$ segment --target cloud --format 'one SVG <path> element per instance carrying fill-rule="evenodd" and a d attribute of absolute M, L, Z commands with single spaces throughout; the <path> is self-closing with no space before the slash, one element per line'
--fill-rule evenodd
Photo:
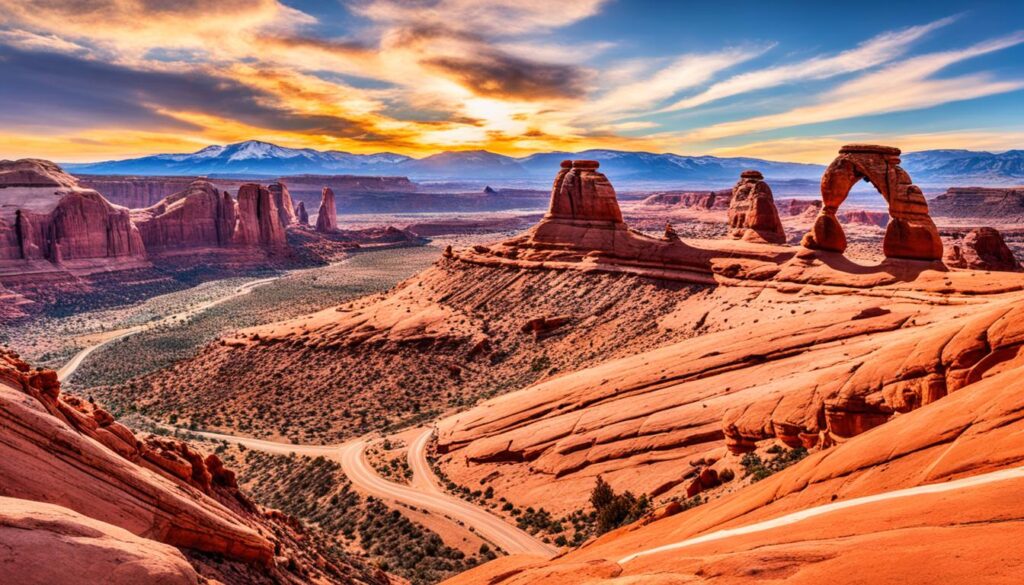
<path fill-rule="evenodd" d="M 830 56 L 821 56 L 795 63 L 743 73 L 715 84 L 698 94 L 678 101 L 662 110 L 668 112 L 692 108 L 729 97 L 800 81 L 823 79 L 864 70 L 886 63 L 904 54 L 911 44 L 933 31 L 953 23 L 957 17 L 948 17 L 927 24 L 881 34 L 852 49 Z"/>
<path fill-rule="evenodd" d="M 117 123 L 131 126 L 143 124 L 149 127 L 173 130 L 198 130 L 195 126 L 169 113 L 180 111 L 208 112 L 270 129 L 315 132 L 328 132 L 344 135 L 362 132 L 359 124 L 342 116 L 297 112 L 280 103 L 272 94 L 239 82 L 211 70 L 192 69 L 185 71 L 143 70 L 56 53 L 32 52 L 0 47 L 0 57 L 3 61 L 5 82 L 0 88 L 0 102 L 14 106 L 0 109 L 0 119 L 8 128 L 27 125 L 82 128 Z"/>
<path fill-rule="evenodd" d="M 896 63 L 846 82 L 835 88 L 815 96 L 813 104 L 794 108 L 785 112 L 717 124 L 685 134 L 682 138 L 693 141 L 710 140 L 782 128 L 878 114 L 926 108 L 950 102 L 966 100 L 1012 91 L 1024 88 L 1024 80 L 1000 80 L 987 73 L 977 73 L 945 78 L 932 78 L 936 73 L 956 63 L 1024 43 L 1024 31 L 984 42 L 963 49 L 922 55 Z"/>
<path fill-rule="evenodd" d="M 529 100 L 553 98 L 578 97 L 582 95 L 583 76 L 580 70 L 572 66 L 541 63 L 518 58 L 496 51 L 483 51 L 472 56 L 456 57 L 443 57 L 423 60 L 423 64 L 440 72 L 450 78 L 458 81 L 477 95 L 507 97 Z"/>
<path fill-rule="evenodd" d="M 359 14 L 374 21 L 393 25 L 410 26 L 438 25 L 463 31 L 471 31 L 477 34 L 491 34 L 500 36 L 539 32 L 563 27 L 597 14 L 607 0 L 486 0 L 422 0 L 418 1 L 396 0 L 372 0 L 353 4 L 353 9 Z"/>
<path fill-rule="evenodd" d="M 674 58 L 637 61 L 626 64 L 624 68 L 611 74 L 612 87 L 593 103 L 585 108 L 585 115 L 630 113 L 645 110 L 682 91 L 705 84 L 721 72 L 761 55 L 769 49 L 770 45 L 757 48 L 728 48 L 714 53 L 682 55 Z"/>

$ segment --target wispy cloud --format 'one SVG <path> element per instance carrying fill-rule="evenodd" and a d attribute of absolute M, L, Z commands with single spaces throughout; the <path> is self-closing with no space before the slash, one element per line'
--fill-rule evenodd
<path fill-rule="evenodd" d="M 852 49 L 828 56 L 820 56 L 794 63 L 752 71 L 735 76 L 713 85 L 696 95 L 679 100 L 661 111 L 668 112 L 692 108 L 725 98 L 801 81 L 825 79 L 845 74 L 866 70 L 891 61 L 903 55 L 912 44 L 931 32 L 954 22 L 957 17 L 948 17 L 927 24 L 881 34 Z"/>
<path fill-rule="evenodd" d="M 954 64 L 1024 43 L 1024 31 L 980 43 L 958 50 L 926 54 L 905 60 L 853 79 L 815 97 L 812 105 L 798 107 L 784 112 L 717 124 L 685 134 L 682 138 L 694 141 L 710 140 L 776 129 L 870 115 L 926 108 L 946 103 L 982 97 L 1016 90 L 1024 88 L 1024 80 L 1001 80 L 990 74 L 983 72 L 944 78 L 933 78 L 936 73 Z"/>

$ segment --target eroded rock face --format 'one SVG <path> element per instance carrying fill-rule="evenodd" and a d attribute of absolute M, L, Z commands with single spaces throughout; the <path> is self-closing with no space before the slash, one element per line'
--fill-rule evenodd
<path fill-rule="evenodd" d="M 185 190 L 170 196 L 150 208 L 132 211 L 132 218 L 137 226 L 148 249 L 154 251 L 171 248 L 177 249 L 210 246 L 227 246 L 233 241 L 237 220 L 237 206 L 227 192 L 221 194 L 215 186 L 206 180 L 195 180 Z"/>
<path fill-rule="evenodd" d="M 733 188 L 728 214 L 730 233 L 733 238 L 771 243 L 785 243 L 786 237 L 770 188 L 759 171 L 749 170 L 743 172 L 739 181 Z"/>
<path fill-rule="evenodd" d="M 304 202 L 300 201 L 295 209 L 296 220 L 299 225 L 305 226 L 309 226 L 309 216 L 305 206 Z"/>
<path fill-rule="evenodd" d="M 604 174 L 598 172 L 599 162 L 587 160 L 562 161 L 560 170 L 554 182 L 550 207 L 545 219 L 558 219 L 579 222 L 605 222 L 613 224 L 621 224 L 623 220 L 614 189 Z"/>
<path fill-rule="evenodd" d="M 823 208 L 810 232 L 804 236 L 802 243 L 805 247 L 840 252 L 845 251 L 847 244 L 845 234 L 836 216 L 837 211 L 856 182 L 863 179 L 872 183 L 887 201 L 890 217 L 883 243 L 885 257 L 924 260 L 937 260 L 942 258 L 942 244 L 936 227 L 928 213 L 928 205 L 920 188 L 913 184 L 908 174 L 900 166 L 900 149 L 892 147 L 854 144 L 842 147 L 839 155 L 826 170 L 821 182 Z"/>
<path fill-rule="evenodd" d="M 952 245 L 945 259 L 946 264 L 953 267 L 999 271 L 1020 271 L 1020 266 L 1013 253 L 1006 244 L 998 230 L 990 227 L 982 227 L 971 230 L 959 244 Z"/>
<path fill-rule="evenodd" d="M 47 260 L 54 263 L 90 259 L 144 259 L 145 251 L 141 236 L 131 221 L 128 210 L 111 204 L 96 191 L 79 187 L 77 180 L 49 161 L 26 159 L 17 161 L 0 161 L 0 260 Z"/>
<path fill-rule="evenodd" d="M 238 226 L 234 236 L 235 243 L 244 244 L 255 244 L 273 247 L 286 246 L 285 226 L 281 221 L 279 212 L 273 197 L 268 189 L 260 185 L 248 182 L 240 187 L 238 193 Z"/>
<path fill-rule="evenodd" d="M 286 184 L 280 182 L 276 182 L 269 185 L 268 189 L 273 198 L 278 211 L 280 223 L 284 226 L 295 224 L 297 219 L 294 209 L 293 201 Z"/>
<path fill-rule="evenodd" d="M 0 496 L 55 504 L 124 529 L 132 533 L 172 545 L 223 555 L 227 558 L 267 566 L 273 563 L 274 545 L 250 527 L 243 516 L 255 512 L 255 507 L 238 491 L 234 478 L 214 455 L 205 456 L 181 441 L 156 437 L 140 439 L 107 412 L 73 396 L 63 396 L 54 370 L 33 370 L 13 353 L 0 349 L 0 477 Z"/>
<path fill-rule="evenodd" d="M 335 197 L 333 190 L 328 187 L 324 187 L 322 191 L 320 207 L 319 208 L 316 229 L 318 232 L 327 233 L 336 231 L 338 227 Z"/>
<path fill-rule="evenodd" d="M 103 583 L 113 585 L 135 585 L 145 583 L 158 583 L 162 585 L 196 585 L 200 579 L 180 551 L 170 546 L 140 537 L 114 525 L 98 521 L 60 506 L 0 496 L 0 582 L 27 585 L 46 585 L 60 583 Z"/>

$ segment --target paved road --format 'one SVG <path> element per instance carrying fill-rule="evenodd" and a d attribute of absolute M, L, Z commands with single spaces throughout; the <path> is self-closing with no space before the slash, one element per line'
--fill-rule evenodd
<path fill-rule="evenodd" d="M 930 484 L 872 495 L 813 507 L 772 519 L 741 527 L 716 531 L 705 535 L 631 554 L 619 560 L 618 564 L 625 564 L 637 558 L 676 550 L 690 546 L 768 530 L 792 524 L 835 511 L 898 498 L 946 492 L 1011 479 L 1024 479 L 1024 467 L 1016 467 L 941 483 Z"/>
<path fill-rule="evenodd" d="M 177 313 L 163 317 L 157 321 L 105 333 L 101 336 L 99 341 L 82 349 L 57 371 L 58 379 L 62 382 L 66 381 L 81 365 L 87 357 L 104 346 L 162 324 L 171 322 L 177 319 L 184 319 L 190 317 L 235 298 L 247 294 L 257 287 L 276 280 L 281 277 L 272 277 L 246 283 L 238 287 L 230 294 L 206 302 Z"/>
<path fill-rule="evenodd" d="M 209 439 L 233 442 L 254 449 L 282 455 L 293 453 L 315 457 L 324 456 L 340 463 L 343 471 L 357 488 L 378 498 L 396 501 L 462 522 L 464 526 L 457 525 L 462 531 L 472 527 L 477 534 L 511 554 L 526 553 L 550 557 L 558 552 L 556 548 L 539 540 L 481 508 L 442 491 L 425 458 L 425 447 L 433 431 L 429 429 L 413 443 L 421 445 L 414 475 L 420 475 L 425 484 L 407 486 L 384 479 L 370 465 L 365 456 L 366 440 L 358 439 L 337 445 L 297 445 L 209 432 L 189 431 Z"/>

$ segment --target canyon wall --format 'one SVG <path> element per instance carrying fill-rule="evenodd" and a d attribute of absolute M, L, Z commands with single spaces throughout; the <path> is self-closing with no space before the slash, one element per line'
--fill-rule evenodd
<path fill-rule="evenodd" d="M 129 264 L 145 257 L 143 241 L 126 208 L 113 205 L 97 192 L 80 186 L 75 178 L 65 173 L 55 164 L 41 160 L 25 159 L 17 161 L 0 161 L 0 263 L 7 264 L 41 260 L 56 264 L 73 261 L 102 259 L 114 266 L 120 263 Z"/>

